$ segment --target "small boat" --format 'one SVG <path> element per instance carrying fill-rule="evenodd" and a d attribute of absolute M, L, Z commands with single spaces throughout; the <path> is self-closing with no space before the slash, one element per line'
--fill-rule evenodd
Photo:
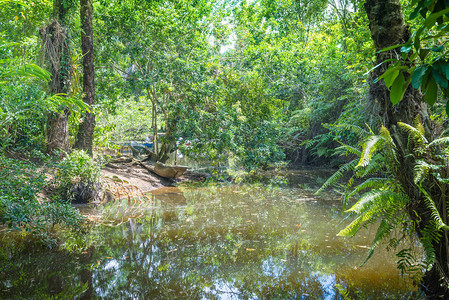
<path fill-rule="evenodd" d="M 174 166 L 166 165 L 162 163 L 158 162 L 156 162 L 154 166 L 155 167 L 149 167 L 151 171 L 162 177 L 167 178 L 172 178 L 172 179 L 180 177 L 183 174 L 188 170 L 188 166 Z"/>

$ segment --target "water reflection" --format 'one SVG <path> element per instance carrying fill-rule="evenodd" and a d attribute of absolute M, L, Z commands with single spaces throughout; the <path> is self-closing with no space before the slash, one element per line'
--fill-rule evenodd
<path fill-rule="evenodd" d="M 298 189 L 273 189 L 255 186 L 218 186 L 194 188 L 184 186 L 179 189 L 173 188 L 152 192 L 151 201 L 134 207 L 126 199 L 91 213 L 106 216 L 117 221 L 94 226 L 85 239 L 91 247 L 84 254 L 74 255 L 60 262 L 60 285 L 73 294 L 76 288 L 84 288 L 77 292 L 87 298 L 126 299 L 170 299 L 174 298 L 199 299 L 343 299 L 336 284 L 354 297 L 365 299 L 416 299 L 420 297 L 414 286 L 398 274 L 391 253 L 376 253 L 364 267 L 354 270 L 365 258 L 370 239 L 369 232 L 355 239 L 345 240 L 334 235 L 344 226 L 340 211 L 341 202 L 331 199 L 316 199 L 310 194 Z M 25 284 L 24 277 L 45 273 L 51 266 L 28 264 L 23 257 L 15 257 L 10 262 L 22 262 L 8 282 L 6 276 L 0 275 L 2 287 L 0 295 L 12 297 L 19 289 L 13 284 Z M 33 258 L 37 261 L 47 261 L 53 258 L 44 252 Z M 53 296 L 53 291 L 48 288 L 42 293 Z M 41 285 L 46 279 L 37 279 Z"/>

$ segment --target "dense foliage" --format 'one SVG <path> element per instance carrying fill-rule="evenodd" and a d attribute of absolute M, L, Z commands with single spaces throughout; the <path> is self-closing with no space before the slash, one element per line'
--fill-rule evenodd
<path fill-rule="evenodd" d="M 447 41 L 449 7 L 446 0 L 412 1 L 401 6 L 401 1 L 317 0 L 310 1 L 278 0 L 228 1 L 194 0 L 141 1 L 121 0 L 84 1 L 93 6 L 93 41 L 95 60 L 95 95 L 88 105 L 83 103 L 81 62 L 86 55 L 81 48 L 86 20 L 79 20 L 79 4 L 73 0 L 37 1 L 0 0 L 0 170 L 1 174 L 0 219 L 12 228 L 29 230 L 47 234 L 56 223 L 77 226 L 80 218 L 68 203 L 79 198 L 93 199 L 98 191 L 98 166 L 85 152 L 76 151 L 64 158 L 83 133 L 86 116 L 94 116 L 88 126 L 95 126 L 93 150 L 117 149 L 121 143 L 132 141 L 153 142 L 151 160 L 167 162 L 179 151 L 192 160 L 203 161 L 212 166 L 233 168 L 234 173 L 269 169 L 287 163 L 291 165 L 340 166 L 340 170 L 329 182 L 342 176 L 344 171 L 351 170 L 355 173 L 346 187 L 345 204 L 356 218 L 341 234 L 351 236 L 362 226 L 380 220 L 379 230 L 370 253 L 394 228 L 401 227 L 408 236 L 416 234 L 427 250 L 424 270 L 442 264 L 443 278 L 449 281 L 449 256 L 441 260 L 449 250 L 446 188 L 448 184 L 447 158 L 449 69 Z M 60 155 L 61 161 L 52 166 L 55 175 L 49 187 L 45 176 L 36 171 L 47 168 L 48 157 L 45 153 Z M 42 201 L 40 194 L 46 186 L 51 195 Z M 350 200 L 361 194 L 355 204 Z M 388 14 L 396 12 L 395 20 Z"/>

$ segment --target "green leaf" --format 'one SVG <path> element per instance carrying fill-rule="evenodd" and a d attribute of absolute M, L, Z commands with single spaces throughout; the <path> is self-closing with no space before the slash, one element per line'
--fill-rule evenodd
<path fill-rule="evenodd" d="M 443 76 L 444 74 L 447 80 L 448 79 L 449 81 L 449 64 L 447 63 L 442 64 L 440 65 Z"/>
<path fill-rule="evenodd" d="M 391 72 L 383 78 L 386 86 L 388 87 L 386 88 L 390 88 L 394 81 L 397 77 L 399 74 L 399 70 L 395 69 L 395 70 Z"/>
<path fill-rule="evenodd" d="M 22 1 L 18 0 L 0 0 L 0 5 L 7 4 L 5 3 L 10 3 L 20 5 L 25 7 L 29 7 L 29 5 Z"/>
<path fill-rule="evenodd" d="M 426 86 L 425 91 L 424 101 L 428 103 L 429 105 L 433 105 L 436 101 L 437 97 L 438 86 L 436 81 L 433 76 L 429 76 L 429 79 Z"/>
<path fill-rule="evenodd" d="M 442 44 L 441 46 L 437 46 L 430 49 L 431 51 L 436 52 L 442 52 L 444 48 L 444 47 Z"/>
<path fill-rule="evenodd" d="M 402 49 L 400 49 L 402 53 L 408 53 L 412 50 L 412 46 L 411 45 L 407 45 L 402 47 L 400 48 Z"/>
<path fill-rule="evenodd" d="M 449 12 L 449 8 L 446 8 L 446 9 L 439 11 L 430 15 L 426 18 L 424 23 L 424 27 L 429 28 L 431 27 L 435 24 L 437 19 L 442 16 Z"/>
<path fill-rule="evenodd" d="M 436 66 L 435 66 L 432 71 L 433 78 L 434 78 L 438 85 L 444 89 L 446 89 L 448 86 L 448 81 L 445 77 L 444 75 L 444 78 L 440 72 L 439 68 Z"/>
<path fill-rule="evenodd" d="M 413 12 L 411 13 L 409 18 L 411 19 L 409 20 L 412 20 L 417 17 L 422 7 L 421 6 L 417 6 Z"/>
<path fill-rule="evenodd" d="M 422 79 L 428 68 L 428 66 L 426 65 L 420 65 L 422 66 L 418 66 L 414 71 L 412 77 L 412 85 L 415 89 L 419 89 L 422 83 Z"/>
<path fill-rule="evenodd" d="M 401 72 L 394 81 L 391 88 L 390 95 L 390 99 L 393 104 L 394 105 L 400 102 L 402 99 L 405 91 L 404 86 L 405 81 L 404 76 Z"/>
<path fill-rule="evenodd" d="M 424 48 L 420 49 L 419 50 L 419 55 L 421 60 L 423 60 L 427 57 L 430 52 L 430 49 Z"/>
<path fill-rule="evenodd" d="M 21 76 L 29 77 L 33 77 L 41 79 L 45 81 L 49 81 L 51 78 L 51 73 L 34 64 L 27 64 L 22 66 L 17 70 L 17 74 Z"/>
<path fill-rule="evenodd" d="M 398 48 L 399 47 L 401 47 L 405 45 L 406 44 L 400 44 L 396 45 L 393 45 L 382 49 L 377 52 L 378 53 L 384 52 L 387 51 Z"/>

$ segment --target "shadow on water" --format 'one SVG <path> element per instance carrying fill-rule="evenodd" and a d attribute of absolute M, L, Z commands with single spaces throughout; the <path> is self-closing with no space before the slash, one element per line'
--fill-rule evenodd
<path fill-rule="evenodd" d="M 27 250 L 18 255 L 0 253 L 6 261 L 0 269 L 0 298 L 20 298 L 52 296 L 117 299 L 343 299 L 342 293 L 357 299 L 418 299 L 422 297 L 409 279 L 400 276 L 396 268 L 393 254 L 379 250 L 362 268 L 356 268 L 365 258 L 372 234 L 368 231 L 351 240 L 335 236 L 345 223 L 341 215 L 341 202 L 329 195 L 318 199 L 304 190 L 232 185 L 221 186 L 166 188 L 152 192 L 150 201 L 135 207 L 124 200 L 89 212 L 103 217 L 104 222 L 94 225 L 84 240 L 90 247 L 80 253 L 72 252 Z M 69 234 L 68 244 L 78 237 Z"/>

